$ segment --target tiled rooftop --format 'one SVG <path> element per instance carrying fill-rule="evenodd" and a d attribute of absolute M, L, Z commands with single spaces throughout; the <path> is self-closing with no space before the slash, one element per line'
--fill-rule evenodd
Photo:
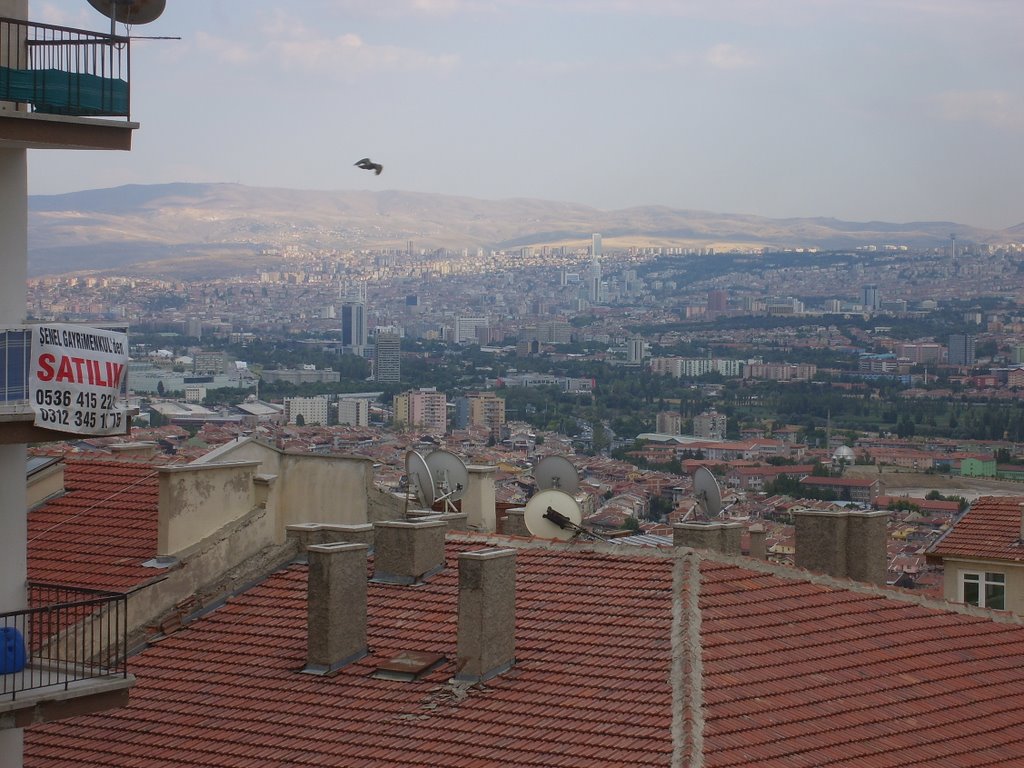
<path fill-rule="evenodd" d="M 1020 561 L 1024 560 L 1024 546 L 1021 542 L 1021 525 L 1023 497 L 990 497 L 977 498 L 965 515 L 937 545 L 929 554 L 945 557 L 976 557 Z"/>
<path fill-rule="evenodd" d="M 28 517 L 28 546 L 29 578 L 33 580 L 120 591 L 133 587 L 158 575 L 151 569 L 142 567 L 141 563 L 155 556 L 157 547 L 158 472 L 153 464 L 141 462 L 92 459 L 67 458 L 64 471 L 65 493 L 30 511 Z"/>
<path fill-rule="evenodd" d="M 991 618 L 985 612 L 748 560 L 597 545 L 585 547 L 517 542 L 516 664 L 511 671 L 469 690 L 450 685 L 455 654 L 458 552 L 510 542 L 467 535 L 449 539 L 446 569 L 421 587 L 369 584 L 369 657 L 322 678 L 299 673 L 306 659 L 306 566 L 296 563 L 138 655 L 129 666 L 139 680 L 126 709 L 27 729 L 25 768 L 68 766 L 240 768 L 244 766 L 690 766 L 894 768 L 906 766 L 1024 766 L 1024 629 L 1007 616 Z M 405 650 L 442 654 L 448 661 L 418 682 L 373 679 L 376 665 Z"/>

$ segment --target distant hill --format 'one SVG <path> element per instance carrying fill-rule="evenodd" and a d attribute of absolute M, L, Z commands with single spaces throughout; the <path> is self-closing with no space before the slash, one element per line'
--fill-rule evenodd
<path fill-rule="evenodd" d="M 259 251 L 294 244 L 327 249 L 403 247 L 411 240 L 416 248 L 495 248 L 588 243 L 592 233 L 601 232 L 607 247 L 635 245 L 705 247 L 851 248 L 863 244 L 903 244 L 918 247 L 942 245 L 953 231 L 963 241 L 990 242 L 1011 239 L 1010 232 L 992 232 L 949 222 L 849 222 L 826 218 L 780 219 L 649 206 L 607 211 L 572 203 L 527 199 L 485 200 L 435 194 L 394 191 L 315 191 L 249 187 L 236 184 L 135 185 L 29 198 L 29 268 L 32 275 L 87 271 L 115 271 L 132 274 L 162 274 L 172 277 L 198 277 L 237 273 L 265 262 Z"/>

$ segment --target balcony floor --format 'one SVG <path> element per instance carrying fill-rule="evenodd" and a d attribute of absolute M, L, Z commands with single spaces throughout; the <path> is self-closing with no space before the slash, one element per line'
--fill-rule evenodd
<path fill-rule="evenodd" d="M 20 672 L 0 676 L 0 729 L 16 727 L 27 727 L 34 723 L 47 722 L 126 706 L 128 701 L 128 690 L 136 684 L 134 676 L 119 673 L 85 679 L 68 679 L 76 676 L 64 674 L 60 670 L 33 665 L 29 665 Z M 20 683 L 19 678 L 31 680 L 34 676 L 51 684 L 40 687 L 11 693 L 8 689 Z"/>

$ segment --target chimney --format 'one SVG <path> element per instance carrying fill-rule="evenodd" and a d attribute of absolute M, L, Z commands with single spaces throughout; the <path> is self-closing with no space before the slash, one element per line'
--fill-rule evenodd
<path fill-rule="evenodd" d="M 444 539 L 447 523 L 442 520 L 428 520 L 419 522 L 401 521 L 381 521 L 374 524 L 374 542 L 375 556 L 373 582 L 378 582 L 407 585 L 420 583 L 443 569 L 445 561 Z"/>
<path fill-rule="evenodd" d="M 474 683 L 485 681 L 510 669 L 514 665 L 515 640 L 515 549 L 468 551 L 459 555 L 459 576 L 456 681 Z"/>
<path fill-rule="evenodd" d="M 508 536 L 515 536 L 530 537 L 531 535 L 525 523 L 525 508 L 520 507 L 518 508 L 511 508 L 506 511 L 506 515 L 503 521 L 502 534 Z"/>
<path fill-rule="evenodd" d="M 498 467 L 487 465 L 467 465 L 468 475 L 467 488 L 461 501 L 461 510 L 468 515 L 467 522 L 471 529 L 489 532 L 494 532 L 496 528 L 495 478 Z"/>
<path fill-rule="evenodd" d="M 366 569 L 367 545 L 354 543 L 312 544 L 307 550 L 308 564 L 307 608 L 308 620 L 307 663 L 302 672 L 323 676 L 367 655 L 367 586 Z"/>
<path fill-rule="evenodd" d="M 852 511 L 801 510 L 793 512 L 795 523 L 796 566 L 834 576 L 879 584 L 885 584 L 887 572 L 887 521 L 890 514 L 886 511 Z"/>
<path fill-rule="evenodd" d="M 289 541 L 295 541 L 298 559 L 304 559 L 308 547 L 312 545 L 340 543 L 357 543 L 366 544 L 372 555 L 374 535 L 372 524 L 337 524 L 315 523 L 302 523 L 286 525 L 286 536 Z"/>
<path fill-rule="evenodd" d="M 749 552 L 749 556 L 761 560 L 767 560 L 767 548 L 766 543 L 767 533 L 765 527 L 759 523 L 750 527 L 749 532 L 750 539 Z"/>
<path fill-rule="evenodd" d="M 741 554 L 741 537 L 743 529 L 742 523 L 736 522 L 706 521 L 695 521 L 673 524 L 673 543 L 676 548 L 680 546 L 708 550 L 724 554 L 737 555 Z"/>

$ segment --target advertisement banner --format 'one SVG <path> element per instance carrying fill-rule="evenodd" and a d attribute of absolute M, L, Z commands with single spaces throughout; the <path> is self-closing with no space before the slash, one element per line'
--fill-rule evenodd
<path fill-rule="evenodd" d="M 64 432 L 93 435 L 125 434 L 127 405 L 121 393 L 128 361 L 127 335 L 120 332 L 68 324 L 47 324 L 32 327 L 31 354 L 31 369 L 29 377 L 30 404 L 35 414 L 34 424 L 39 427 Z"/>

